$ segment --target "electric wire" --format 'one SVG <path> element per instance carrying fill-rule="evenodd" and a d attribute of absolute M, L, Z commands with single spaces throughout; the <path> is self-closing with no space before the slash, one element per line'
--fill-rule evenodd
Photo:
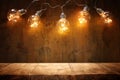
<path fill-rule="evenodd" d="M 97 7 L 97 1 L 99 0 L 95 0 L 94 8 L 96 9 Z"/>
<path fill-rule="evenodd" d="M 38 1 L 40 0 L 33 0 L 33 1 L 29 3 L 29 4 L 26 8 L 27 11 L 32 5 L 33 4 Z"/>
<path fill-rule="evenodd" d="M 87 4 L 80 4 L 75 0 L 74 1 L 74 3 L 78 6 L 85 6 Z"/>

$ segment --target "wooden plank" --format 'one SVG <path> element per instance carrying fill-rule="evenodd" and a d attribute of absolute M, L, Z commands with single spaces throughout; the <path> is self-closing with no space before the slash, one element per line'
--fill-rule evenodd
<path fill-rule="evenodd" d="M 33 72 L 32 73 L 32 74 L 37 75 L 47 75 L 45 74 L 50 75 L 68 75 L 69 74 L 70 75 L 72 73 L 70 68 L 68 64 L 69 63 L 49 63 L 45 64 L 39 64 L 39 66 L 37 66 Z"/>
<path fill-rule="evenodd" d="M 112 72 L 118 74 L 120 74 L 120 64 L 118 63 L 111 63 L 105 64 L 107 63 L 103 63 L 98 65 L 100 65 L 100 66 L 106 69 L 111 73 Z"/>
<path fill-rule="evenodd" d="M 72 74 L 107 74 L 108 72 L 108 70 L 103 68 L 100 66 L 98 65 L 100 64 L 92 63 L 85 63 L 79 64 L 71 63 L 70 65 L 74 73 Z"/>
<path fill-rule="evenodd" d="M 31 73 L 36 67 L 37 66 L 39 65 L 35 63 L 29 63 L 27 64 L 23 65 L 25 66 L 20 66 L 18 70 L 13 72 L 12 73 L 12 74 L 17 75 L 31 75 Z"/>
<path fill-rule="evenodd" d="M 5 67 L 9 65 L 11 63 L 0 63 L 0 69 Z"/>
<path fill-rule="evenodd" d="M 119 70 L 120 72 L 119 64 L 120 66 L 120 63 L 117 64 L 111 63 L 112 64 L 108 63 L 16 63 L 12 64 L 7 65 L 9 66 L 5 66 L 5 67 L 0 69 L 0 75 L 81 75 L 88 74 L 86 75 L 93 74 L 116 74 L 120 75 Z M 1 63 L 0 65 L 2 65 Z"/>
<path fill-rule="evenodd" d="M 1 75 L 6 74 L 8 75 L 12 74 L 14 74 L 12 73 L 22 68 L 23 66 L 24 68 L 25 63 L 22 64 L 18 63 L 12 63 L 7 66 L 1 69 L 0 70 L 0 75 L 3 74 Z M 1 65 L 1 64 L 0 63 L 0 65 Z"/>

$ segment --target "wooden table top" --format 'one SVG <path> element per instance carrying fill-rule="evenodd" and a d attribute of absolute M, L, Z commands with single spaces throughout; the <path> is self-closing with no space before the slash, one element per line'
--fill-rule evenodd
<path fill-rule="evenodd" d="M 85 75 L 90 74 L 116 74 L 120 75 L 120 63 L 0 63 L 0 75 L 82 75 L 85 74 L 83 75 L 87 74 Z"/>

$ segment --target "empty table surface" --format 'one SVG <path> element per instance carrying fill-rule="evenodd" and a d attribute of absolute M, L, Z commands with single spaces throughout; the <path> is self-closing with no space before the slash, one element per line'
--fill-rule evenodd
<path fill-rule="evenodd" d="M 0 63 L 0 75 L 83 75 L 87 74 L 85 75 L 90 74 L 118 74 L 119 76 L 120 72 L 120 63 Z"/>

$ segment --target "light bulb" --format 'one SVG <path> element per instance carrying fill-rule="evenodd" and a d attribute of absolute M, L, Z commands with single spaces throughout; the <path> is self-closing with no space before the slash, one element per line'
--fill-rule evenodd
<path fill-rule="evenodd" d="M 84 24 L 88 22 L 89 14 L 87 11 L 81 11 L 79 15 L 79 16 L 78 20 L 80 24 Z"/>
<path fill-rule="evenodd" d="M 108 12 L 106 12 L 99 8 L 96 9 L 99 15 L 104 19 L 104 23 L 110 24 L 111 22 L 112 24 L 112 19 L 110 17 L 110 13 Z"/>
<path fill-rule="evenodd" d="M 14 22 L 17 22 L 20 18 L 20 14 L 16 11 L 18 10 L 12 9 L 8 12 L 8 17 L 7 15 L 8 21 Z"/>
<path fill-rule="evenodd" d="M 68 30 L 69 22 L 65 19 L 67 18 L 62 18 L 58 21 L 58 25 L 61 32 L 64 32 Z"/>
<path fill-rule="evenodd" d="M 33 15 L 29 17 L 28 21 L 29 25 L 31 28 L 35 28 L 39 27 L 40 23 L 40 20 L 38 15 Z"/>
<path fill-rule="evenodd" d="M 104 19 L 104 23 L 108 24 L 112 23 L 112 18 L 111 20 L 110 16 L 108 12 L 104 12 L 102 13 L 101 14 L 102 18 Z"/>
<path fill-rule="evenodd" d="M 70 24 L 69 23 L 69 22 L 66 18 L 66 17 L 64 13 L 61 13 L 60 18 L 60 19 L 57 24 L 57 26 L 59 30 L 60 33 L 63 33 L 68 31 L 70 29 L 68 28 Z"/>
<path fill-rule="evenodd" d="M 83 10 L 80 12 L 79 11 L 78 17 L 78 21 L 79 25 L 85 25 L 88 21 L 90 18 L 90 17 L 87 6 L 85 6 Z"/>
<path fill-rule="evenodd" d="M 105 17 L 104 22 L 108 24 L 112 23 L 112 19 L 110 18 L 106 18 Z"/>
<path fill-rule="evenodd" d="M 84 18 L 80 18 L 78 19 L 80 24 L 88 23 L 86 22 L 88 21 Z"/>
<path fill-rule="evenodd" d="M 12 22 L 16 22 L 19 21 L 21 16 L 26 13 L 26 10 L 25 9 L 15 10 L 17 9 L 12 9 L 8 12 L 7 19 L 8 17 L 8 21 Z"/>

